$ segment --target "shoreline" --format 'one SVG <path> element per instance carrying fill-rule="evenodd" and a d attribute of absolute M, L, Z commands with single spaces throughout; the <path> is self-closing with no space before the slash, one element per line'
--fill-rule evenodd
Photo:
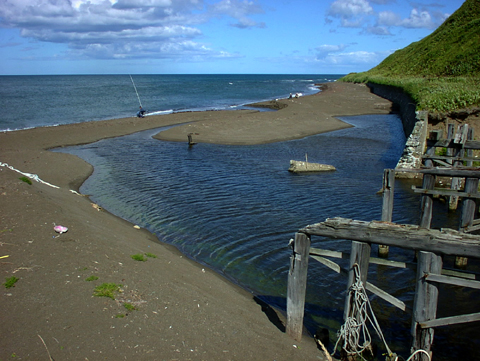
<path fill-rule="evenodd" d="M 19 180 L 19 174 L 0 166 L 1 256 L 8 255 L 0 264 L 4 279 L 14 276 L 20 278 L 14 288 L 2 289 L 2 335 L 10 335 L 0 340 L 0 358 L 7 358 L 14 354 L 24 358 L 37 359 L 45 357 L 47 347 L 54 358 L 69 360 L 102 357 L 113 360 L 138 358 L 145 359 L 245 359 L 316 360 L 324 358 L 312 340 L 306 336 L 300 344 L 284 334 L 283 316 L 254 298 L 252 294 L 234 283 L 182 255 L 175 247 L 161 243 L 149 231 L 133 229 L 132 224 L 107 212 L 94 208 L 88 198 L 74 194 L 94 169 L 91 165 L 72 155 L 47 151 L 53 148 L 90 143 L 103 139 L 171 125 L 178 125 L 156 135 L 155 139 L 187 142 L 187 134 L 194 133 L 194 142 L 248 145 L 297 139 L 350 126 L 334 117 L 390 112 L 391 103 L 372 94 L 363 84 L 329 83 L 324 91 L 309 96 L 260 103 L 267 106 L 288 105 L 273 113 L 247 110 L 191 112 L 81 123 L 0 133 L 0 160 L 23 172 L 36 174 L 43 180 L 61 188 L 57 189 L 35 182 L 31 186 Z M 106 298 L 92 297 L 93 288 L 104 282 L 121 283 L 123 290 L 116 301 Z M 130 255 L 139 253 L 154 253 L 158 257 L 142 263 L 132 260 Z M 135 300 L 139 310 L 129 312 L 124 309 L 122 299 Z M 57 237 L 53 229 L 52 223 L 68 226 L 70 231 Z M 84 280 L 91 275 L 98 277 L 98 281 L 90 282 Z M 38 335 L 46 341 L 43 345 Z"/>

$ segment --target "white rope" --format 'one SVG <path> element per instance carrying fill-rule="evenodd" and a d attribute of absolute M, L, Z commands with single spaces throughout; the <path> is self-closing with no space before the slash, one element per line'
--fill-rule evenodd
<path fill-rule="evenodd" d="M 60 187 L 57 186 L 44 181 L 42 179 L 41 180 L 37 174 L 33 174 L 24 172 L 19 171 L 21 170 L 16 169 L 12 166 L 11 166 L 6 163 L 4 163 L 0 162 L 0 166 L 8 168 L 25 176 L 40 183 L 42 183 L 51 187 L 59 189 L 58 188 Z"/>
<path fill-rule="evenodd" d="M 360 273 L 357 265 L 353 265 L 355 280 L 350 289 L 351 299 L 351 310 L 350 314 L 346 319 L 344 325 L 342 325 L 338 333 L 338 339 L 335 345 L 334 352 L 343 338 L 343 344 L 342 348 L 350 355 L 355 354 L 359 355 L 371 345 L 371 336 L 367 326 L 369 322 L 383 342 L 389 355 L 393 355 L 387 344 L 372 308 L 367 294 L 362 282 Z"/>
<path fill-rule="evenodd" d="M 332 356 L 333 356 L 341 340 L 344 339 L 342 348 L 350 355 L 357 354 L 363 359 L 362 352 L 366 350 L 371 344 L 371 336 L 366 325 L 369 323 L 383 342 L 387 351 L 387 359 L 394 361 L 398 361 L 400 357 L 391 351 L 387 344 L 372 308 L 367 294 L 362 282 L 359 268 L 356 263 L 353 267 L 355 280 L 350 289 L 351 299 L 351 306 L 350 315 L 346 318 L 345 323 L 341 327 L 337 334 L 338 339 L 333 350 Z M 409 361 L 418 353 L 425 353 L 430 361 L 431 359 L 429 353 L 422 349 L 418 349 L 405 361 Z"/>

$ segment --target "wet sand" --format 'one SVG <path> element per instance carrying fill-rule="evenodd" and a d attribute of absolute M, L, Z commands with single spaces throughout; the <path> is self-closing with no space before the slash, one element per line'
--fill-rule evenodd
<path fill-rule="evenodd" d="M 52 148 L 86 143 L 164 126 L 178 125 L 156 135 L 157 139 L 187 142 L 187 135 L 192 134 L 194 141 L 227 144 L 256 144 L 295 139 L 350 126 L 334 116 L 382 113 L 389 113 L 391 104 L 386 100 L 371 94 L 365 86 L 345 83 L 332 83 L 320 93 L 311 96 L 267 102 L 262 105 L 283 108 L 277 111 L 261 112 L 254 110 L 191 112 L 93 122 L 0 133 L 0 161 L 21 171 L 36 174 L 43 180 L 59 188 L 33 181 L 31 185 L 19 179 L 22 175 L 6 167 L 0 167 L 0 260 L 2 283 L 14 276 L 19 279 L 12 288 L 1 287 L 0 359 L 48 360 L 49 355 L 57 360 L 323 360 L 323 356 L 311 338 L 306 335 L 300 343 L 289 338 L 284 332 L 284 317 L 281 311 L 271 309 L 254 298 L 252 294 L 238 287 L 212 271 L 188 259 L 171 246 L 159 243 L 152 234 L 95 207 L 87 197 L 73 193 L 93 171 L 91 165 L 72 155 L 50 152 Z M 94 288 L 104 283 L 115 283 L 121 290 L 114 299 L 93 296 Z M 132 260 L 131 256 L 138 253 L 157 255 L 144 262 Z M 53 229 L 53 223 L 68 226 L 68 232 L 58 236 Z M 137 310 L 126 310 L 125 303 L 134 305 Z M 92 275 L 99 279 L 87 281 Z"/>

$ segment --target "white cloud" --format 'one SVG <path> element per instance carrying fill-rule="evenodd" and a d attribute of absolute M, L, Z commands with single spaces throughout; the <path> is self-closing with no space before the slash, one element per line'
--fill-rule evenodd
<path fill-rule="evenodd" d="M 338 64 L 347 65 L 354 64 L 358 65 L 367 64 L 371 64 L 375 65 L 382 61 L 382 60 L 391 53 L 381 52 L 354 51 L 356 52 L 349 52 L 334 54 L 329 54 L 325 59 L 325 63 L 340 65 Z"/>
<path fill-rule="evenodd" d="M 408 28 L 423 28 L 432 29 L 437 26 L 433 20 L 429 12 L 427 11 L 420 11 L 416 9 L 412 9 L 409 18 L 401 20 L 400 26 Z"/>
<path fill-rule="evenodd" d="M 202 32 L 197 26 L 214 17 L 228 16 L 236 21 L 233 25 L 240 28 L 261 27 L 266 25 L 252 20 L 251 15 L 262 13 L 262 8 L 250 1 L 222 0 L 215 4 L 207 6 L 200 0 L 0 0 L 0 26 L 20 29 L 21 36 L 39 41 L 66 44 L 75 55 L 105 58 L 118 58 L 135 57 L 141 54 L 158 58 L 183 56 L 190 58 L 194 55 L 226 58 L 233 55 L 217 51 L 201 43 Z"/>
<path fill-rule="evenodd" d="M 316 54 L 316 59 L 324 59 L 331 54 L 343 51 L 347 46 L 346 44 L 332 45 L 325 44 L 315 48 L 314 50 Z"/>
<path fill-rule="evenodd" d="M 328 15 L 335 17 L 348 18 L 365 15 L 372 14 L 373 10 L 368 1 L 364 0 L 335 0 L 330 6 L 328 13 Z"/>
<path fill-rule="evenodd" d="M 429 9 L 439 7 L 436 4 L 424 5 L 422 9 L 416 7 L 412 8 L 408 18 L 403 18 L 398 14 L 390 10 L 383 11 L 379 11 L 386 3 L 396 2 L 392 0 L 335 0 L 331 4 L 328 10 L 326 18 L 326 23 L 332 23 L 333 19 L 338 19 L 341 27 L 348 28 L 363 28 L 363 34 L 386 35 L 392 35 L 390 28 L 394 27 L 411 28 L 418 28 L 433 29 L 439 26 L 449 15 L 440 12 L 436 10 L 430 12 Z M 370 4 L 376 4 L 375 8 Z"/>
<path fill-rule="evenodd" d="M 264 13 L 263 9 L 255 2 L 246 0 L 242 1 L 234 0 L 221 0 L 221 1 L 209 7 L 210 12 L 219 16 L 227 15 L 238 21 L 232 24 L 232 26 L 240 28 L 265 27 L 265 24 L 262 22 L 258 23 L 249 17 L 253 15 Z"/>
<path fill-rule="evenodd" d="M 397 14 L 391 11 L 383 11 L 378 13 L 378 25 L 383 26 L 397 26 L 401 21 L 401 17 Z"/>

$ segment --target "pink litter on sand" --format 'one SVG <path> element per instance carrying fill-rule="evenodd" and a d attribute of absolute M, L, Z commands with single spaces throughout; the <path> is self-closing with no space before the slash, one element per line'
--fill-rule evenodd
<path fill-rule="evenodd" d="M 64 233 L 68 231 L 68 228 L 64 226 L 60 225 L 55 225 L 54 228 L 55 232 L 59 233 L 60 234 Z"/>

